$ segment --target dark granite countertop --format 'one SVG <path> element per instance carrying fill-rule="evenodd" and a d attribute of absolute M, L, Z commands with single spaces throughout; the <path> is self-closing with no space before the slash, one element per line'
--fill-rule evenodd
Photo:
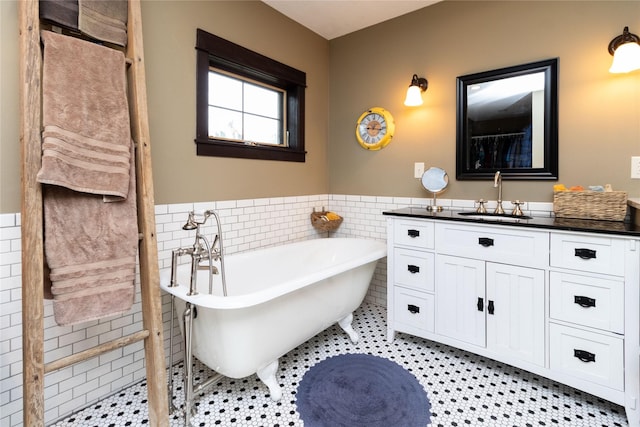
<path fill-rule="evenodd" d="M 463 211 L 455 210 L 446 210 L 439 212 L 432 212 L 428 211 L 423 207 L 408 207 L 384 212 L 383 215 L 405 217 L 451 221 L 456 221 L 474 224 L 482 224 L 503 226 L 527 227 L 531 228 L 585 232 L 620 235 L 623 236 L 640 237 L 640 225 L 630 223 L 613 221 L 592 220 L 561 218 L 539 217 L 534 217 L 530 219 L 512 219 L 489 216 L 481 218 L 465 216 L 458 214 Z"/>

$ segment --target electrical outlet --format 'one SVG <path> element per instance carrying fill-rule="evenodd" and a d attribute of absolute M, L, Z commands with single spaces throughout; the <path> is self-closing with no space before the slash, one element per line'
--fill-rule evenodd
<path fill-rule="evenodd" d="M 415 163 L 414 164 L 414 177 L 417 178 L 421 178 L 424 173 L 424 162 L 417 162 Z"/>
<path fill-rule="evenodd" d="M 632 156 L 631 159 L 631 178 L 634 179 L 640 179 L 640 156 Z"/>

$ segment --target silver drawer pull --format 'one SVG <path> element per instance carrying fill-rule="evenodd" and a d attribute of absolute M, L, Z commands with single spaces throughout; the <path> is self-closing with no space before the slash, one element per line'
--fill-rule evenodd
<path fill-rule="evenodd" d="M 591 259 L 595 259 L 596 257 L 596 251 L 594 250 L 589 249 L 585 248 L 575 248 L 575 252 L 574 254 L 575 256 L 586 260 Z"/>
<path fill-rule="evenodd" d="M 596 306 L 596 300 L 590 297 L 574 295 L 574 303 L 580 305 L 580 306 L 585 308 L 594 307 Z"/>
<path fill-rule="evenodd" d="M 584 350 L 574 349 L 574 357 L 575 357 L 582 361 L 586 363 L 591 362 L 595 362 L 595 354 Z"/>

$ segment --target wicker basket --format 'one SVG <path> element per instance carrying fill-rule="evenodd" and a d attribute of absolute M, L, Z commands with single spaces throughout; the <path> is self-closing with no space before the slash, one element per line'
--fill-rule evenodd
<path fill-rule="evenodd" d="M 318 230 L 323 231 L 334 231 L 338 229 L 344 219 L 341 217 L 338 219 L 330 220 L 326 217 L 327 211 L 323 211 L 317 212 L 314 210 L 310 216 L 313 227 Z"/>
<path fill-rule="evenodd" d="M 627 211 L 627 193 L 623 191 L 602 192 L 590 191 L 562 191 L 554 193 L 554 212 L 556 217 L 567 218 L 588 219 L 618 221 L 624 221 Z"/>

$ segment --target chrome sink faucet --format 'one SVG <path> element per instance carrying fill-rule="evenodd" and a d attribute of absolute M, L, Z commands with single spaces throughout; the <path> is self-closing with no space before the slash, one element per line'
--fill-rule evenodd
<path fill-rule="evenodd" d="M 500 171 L 497 171 L 494 176 L 494 188 L 498 187 L 498 193 L 497 204 L 496 208 L 494 212 L 496 214 L 504 214 L 505 212 L 502 206 L 502 176 Z"/>

